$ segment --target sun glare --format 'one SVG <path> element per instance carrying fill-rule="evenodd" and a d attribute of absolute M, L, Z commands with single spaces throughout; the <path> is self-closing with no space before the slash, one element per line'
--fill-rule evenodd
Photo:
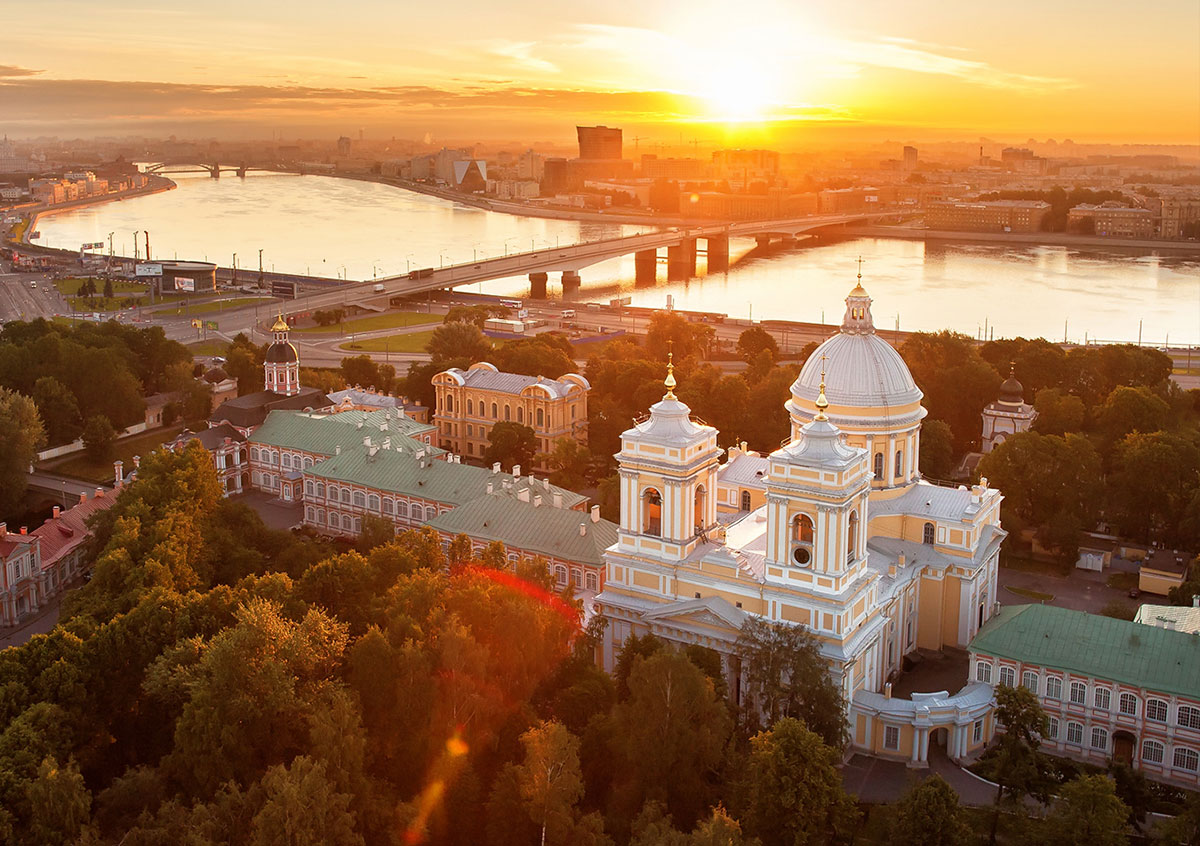
<path fill-rule="evenodd" d="M 749 56 L 728 56 L 710 66 L 696 84 L 696 94 L 705 102 L 712 118 L 732 122 L 757 121 L 765 119 L 775 101 L 777 86 L 769 69 L 762 63 Z"/>

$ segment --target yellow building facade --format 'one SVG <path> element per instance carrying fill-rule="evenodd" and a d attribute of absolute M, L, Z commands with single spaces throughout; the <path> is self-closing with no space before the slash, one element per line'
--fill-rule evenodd
<path fill-rule="evenodd" d="M 450 452 L 478 460 L 487 448 L 492 427 L 499 422 L 508 421 L 527 426 L 537 435 L 537 453 L 541 455 L 551 452 L 558 440 L 565 438 L 585 444 L 587 439 L 588 412 L 587 401 L 590 385 L 582 375 L 573 373 L 554 379 L 501 372 L 489 362 L 477 362 L 464 371 L 455 367 L 433 376 L 436 399 L 434 418 L 439 445 Z M 546 469 L 543 465 L 534 464 L 536 469 Z"/>
<path fill-rule="evenodd" d="M 901 699 L 889 693 L 906 655 L 920 649 L 965 648 L 994 610 L 999 546 L 1005 535 L 999 524 L 1000 494 L 986 485 L 951 487 L 925 482 L 918 471 L 922 395 L 897 352 L 874 332 L 870 298 L 860 285 L 850 293 L 841 330 L 812 354 L 790 391 L 791 440 L 765 458 L 736 448 L 722 465 L 716 430 L 691 419 L 689 408 L 675 397 L 670 374 L 665 397 L 651 408 L 649 417 L 624 433 L 618 458 L 621 483 L 621 516 L 617 542 L 606 553 L 607 580 L 594 606 L 608 621 L 600 660 L 610 670 L 628 636 L 652 634 L 678 644 L 700 644 L 721 653 L 732 696 L 739 702 L 743 685 L 735 644 L 746 615 L 803 626 L 815 634 L 842 694 L 852 747 L 922 766 L 934 742 L 959 759 L 981 748 L 993 736 L 991 687 L 969 682 L 959 692 L 937 691 Z"/>

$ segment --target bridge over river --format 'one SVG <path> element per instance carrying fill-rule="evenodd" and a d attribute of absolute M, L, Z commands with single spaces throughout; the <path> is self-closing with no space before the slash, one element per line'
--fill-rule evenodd
<path fill-rule="evenodd" d="M 754 237 L 762 247 L 774 240 L 793 241 L 801 234 L 833 226 L 898 217 L 898 211 L 889 212 L 809 216 L 785 219 L 698 225 L 532 251 L 437 268 L 427 268 L 365 282 L 340 285 L 335 290 L 298 297 L 289 310 L 308 310 L 346 303 L 348 294 L 361 295 L 361 301 L 383 300 L 513 276 L 529 275 L 532 298 L 545 298 L 549 273 L 561 273 L 564 290 L 580 287 L 582 268 L 630 254 L 635 256 L 636 279 L 640 284 L 654 281 L 660 250 L 666 248 L 668 279 L 685 279 L 695 274 L 699 240 L 704 240 L 709 270 L 718 272 L 728 268 L 730 237 Z"/>

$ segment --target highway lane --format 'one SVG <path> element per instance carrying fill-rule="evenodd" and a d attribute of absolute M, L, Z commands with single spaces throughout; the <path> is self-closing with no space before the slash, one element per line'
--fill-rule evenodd
<path fill-rule="evenodd" d="M 50 318 L 67 308 L 65 300 L 60 296 L 47 275 L 43 273 L 13 273 L 0 269 L 0 322 L 15 320 L 33 320 L 39 317 Z"/>

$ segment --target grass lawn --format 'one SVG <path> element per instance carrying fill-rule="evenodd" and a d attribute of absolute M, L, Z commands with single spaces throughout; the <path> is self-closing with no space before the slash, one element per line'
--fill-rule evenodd
<path fill-rule="evenodd" d="M 1049 594 L 1033 590 L 1017 587 L 1009 586 L 1004 589 L 1018 595 L 1041 602 L 1050 602 L 1055 598 L 1053 594 Z"/>
<path fill-rule="evenodd" d="M 149 295 L 150 289 L 148 285 L 125 280 L 113 279 L 111 283 L 115 295 L 132 293 Z M 78 277 L 68 277 L 58 280 L 53 283 L 59 292 L 66 296 L 73 298 L 77 295 L 80 287 L 86 280 Z M 103 280 L 94 280 L 99 293 L 103 291 L 104 285 Z"/>
<path fill-rule="evenodd" d="M 427 324 L 437 324 L 442 322 L 441 316 L 427 313 L 405 312 L 388 312 L 386 313 L 346 321 L 341 324 L 327 327 L 315 326 L 292 330 L 297 334 L 321 334 L 342 335 Z"/>
<path fill-rule="evenodd" d="M 1049 561 L 1037 561 L 1032 559 L 1010 554 L 1002 553 L 999 566 L 1020 571 L 1042 575 L 1050 575 L 1064 578 L 1070 576 L 1073 569 L 1073 565 Z"/>
<path fill-rule="evenodd" d="M 273 297 L 250 297 L 222 300 L 203 303 L 167 310 L 157 310 L 155 315 L 170 316 L 195 315 L 251 306 L 273 301 Z"/>
<path fill-rule="evenodd" d="M 1137 573 L 1123 572 L 1114 572 L 1108 578 L 1106 582 L 1108 587 L 1127 592 L 1139 586 L 1139 577 Z"/>
<path fill-rule="evenodd" d="M 186 344 L 187 349 L 195 356 L 223 356 L 228 350 L 228 343 L 220 340 L 207 340 Z"/>
<path fill-rule="evenodd" d="M 148 297 L 116 297 L 109 299 L 99 296 L 91 300 L 78 297 L 69 297 L 68 300 L 72 309 L 77 312 L 85 313 L 118 311 L 148 303 Z"/>
<path fill-rule="evenodd" d="M 433 334 L 433 330 L 388 336 L 357 341 L 344 345 L 346 349 L 367 352 L 380 352 L 413 353 L 424 352 L 427 345 Z"/>
<path fill-rule="evenodd" d="M 110 484 L 113 480 L 113 460 L 123 460 L 125 473 L 133 469 L 133 455 L 145 456 L 164 443 L 172 439 L 183 430 L 182 424 L 153 430 L 116 441 L 111 459 L 96 463 L 83 452 L 77 453 L 53 463 L 47 463 L 46 468 L 56 473 L 99 484 Z"/>

